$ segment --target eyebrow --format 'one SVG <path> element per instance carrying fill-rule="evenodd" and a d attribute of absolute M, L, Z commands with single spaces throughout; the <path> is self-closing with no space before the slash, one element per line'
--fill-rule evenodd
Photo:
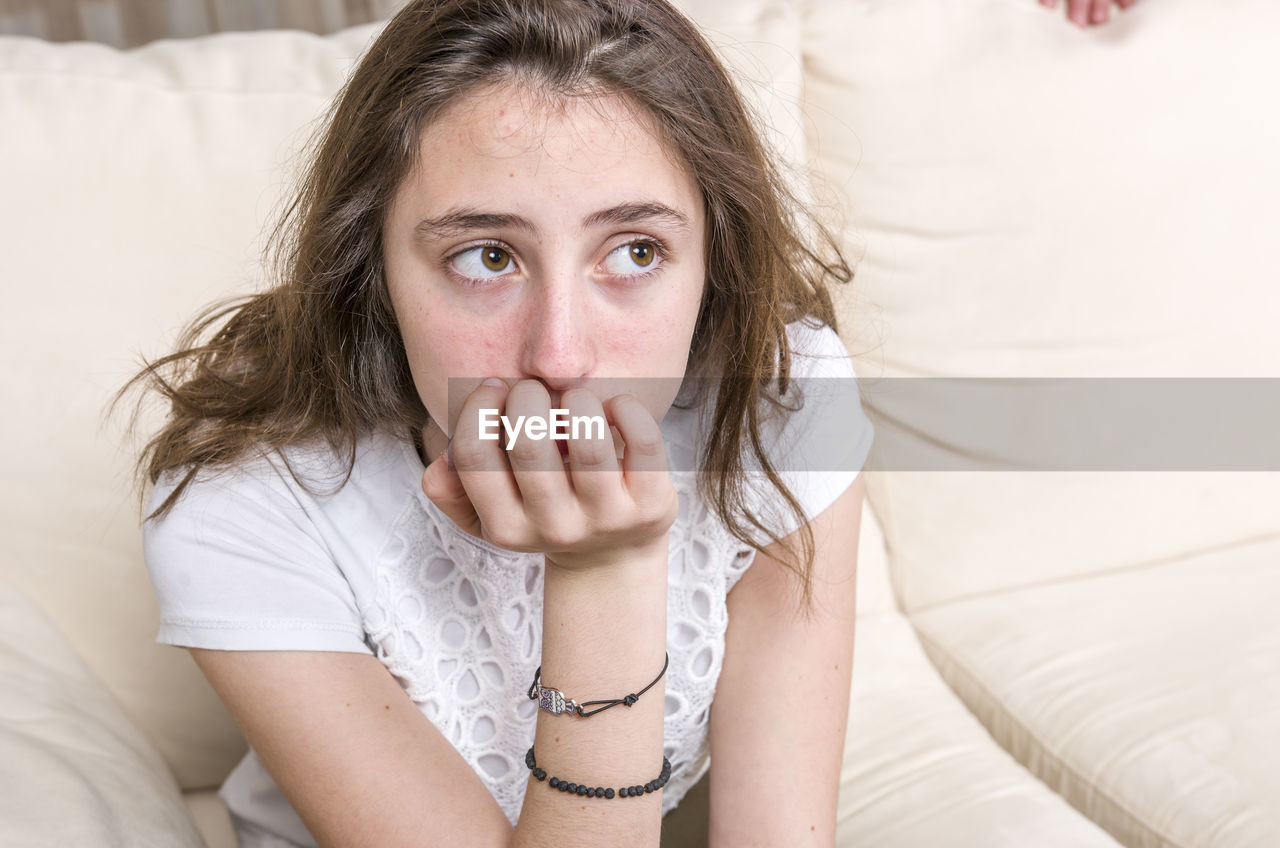
<path fill-rule="evenodd" d="M 514 214 L 486 212 L 469 208 L 459 208 L 435 218 L 422 219 L 414 228 L 414 236 L 420 240 L 453 236 L 477 230 L 518 229 L 533 234 L 537 228 L 527 219 Z M 659 223 L 676 229 L 687 230 L 691 227 L 688 217 L 674 208 L 655 201 L 640 201 L 621 204 L 591 213 L 583 221 L 583 229 L 604 225 L 619 225 L 649 222 Z"/>

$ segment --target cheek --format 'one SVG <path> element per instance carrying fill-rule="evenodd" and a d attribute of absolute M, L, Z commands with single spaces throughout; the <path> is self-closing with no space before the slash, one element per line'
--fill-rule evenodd
<path fill-rule="evenodd" d="M 420 397 L 432 417 L 438 421 L 453 420 L 448 411 L 453 404 L 450 396 L 450 378 L 458 378 L 475 382 L 488 376 L 504 376 L 511 367 L 502 340 L 511 338 L 510 332 L 495 332 L 494 323 L 482 321 L 447 310 L 424 310 L 402 327 L 411 372 Z"/>
<path fill-rule="evenodd" d="M 670 363 L 680 360 L 680 354 L 687 351 L 687 344 L 682 339 L 683 329 L 672 315 L 664 315 L 656 320 L 650 321 L 626 320 L 602 334 L 606 360 L 617 363 L 631 363 L 642 370 L 651 372 L 668 371 Z M 680 349 L 685 344 L 685 351 Z"/>

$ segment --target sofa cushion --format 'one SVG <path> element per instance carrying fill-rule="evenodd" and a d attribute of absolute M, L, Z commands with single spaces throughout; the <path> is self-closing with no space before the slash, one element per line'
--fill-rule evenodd
<path fill-rule="evenodd" d="M 184 789 L 216 788 L 245 751 L 243 738 L 185 652 L 153 644 L 158 612 L 141 560 L 138 508 L 129 491 L 132 447 L 122 441 L 123 414 L 104 423 L 103 410 L 115 390 L 138 368 L 138 357 L 165 354 L 178 330 L 203 304 L 261 285 L 259 251 L 293 177 L 298 151 L 377 27 L 367 25 L 325 37 L 287 31 L 227 34 L 180 41 L 163 41 L 129 52 L 87 43 L 51 44 L 28 38 L 0 37 L 0 228 L 6 235 L 0 273 L 9 282 L 11 322 L 0 339 L 0 354 L 12 364 L 5 380 L 10 413 L 0 425 L 4 481 L 0 491 L 0 571 L 33 595 L 166 758 Z M 745 78 L 763 123 L 795 163 L 803 163 L 803 135 L 797 116 L 801 83 L 797 7 L 781 0 L 690 0 L 686 5 Z M 144 434 L 159 419 L 147 409 L 141 427 Z"/>
<path fill-rule="evenodd" d="M 931 659 L 997 740 L 1062 795 L 1129 846 L 1203 845 L 1268 848 L 1280 834 L 1280 638 L 1280 542 L 1275 538 L 1141 568 L 948 604 L 912 616 Z"/>
<path fill-rule="evenodd" d="M 121 437 L 123 414 L 102 427 L 105 404 L 137 366 L 139 353 L 155 357 L 199 305 L 254 285 L 260 233 L 287 178 L 287 159 L 374 30 L 365 27 L 328 39 L 294 33 L 243 34 L 159 43 L 130 53 L 86 43 L 52 45 L 33 39 L 0 37 L 0 183 L 6 186 L 0 224 L 7 236 L 0 271 L 11 282 L 12 323 L 0 341 L 6 361 L 29 363 L 5 377 L 14 414 L 0 423 L 5 483 L 0 489 L 0 569 L 36 599 L 166 758 L 184 788 L 217 787 L 246 749 L 238 730 L 185 652 L 154 644 L 158 611 L 141 559 L 138 505 L 129 492 L 130 450 Z"/>
<path fill-rule="evenodd" d="M 6 846 L 81 845 L 125 845 L 158 848 L 201 848 L 202 842 L 166 764 L 34 602 L 9 581 L 0 576 L 0 843 Z"/>
<path fill-rule="evenodd" d="M 1268 107 L 1280 69 L 1274 34 L 1280 26 L 1280 6 L 1269 0 L 1140 2 L 1105 26 L 1082 30 L 1029 0 L 815 0 L 806 19 L 806 96 L 810 149 L 825 186 L 848 209 L 845 243 L 859 260 L 854 286 L 846 291 L 844 337 L 855 357 L 866 408 L 878 431 L 873 466 L 896 436 L 962 461 L 974 445 L 947 415 L 905 422 L 885 413 L 898 377 L 1280 377 L 1280 286 L 1276 285 L 1274 234 L 1280 227 L 1280 112 Z M 982 592 L 1131 567 L 1280 532 L 1280 474 L 1197 472 L 1102 473 L 1084 469 L 1059 473 L 942 472 L 868 475 L 868 492 L 884 525 L 900 598 L 908 611 Z M 1035 420 L 1034 394 L 1013 386 L 1003 419 Z M 1188 389 L 1187 408 L 1206 403 Z"/>
<path fill-rule="evenodd" d="M 839 804 L 837 844 L 883 848 L 966 845 L 988 848 L 1118 848 L 1118 843 L 1085 816 L 1075 810 L 996 745 L 980 723 L 943 680 L 927 658 L 908 620 L 898 612 L 860 617 L 855 644 L 854 677 Z"/>
<path fill-rule="evenodd" d="M 1280 298 L 1273 245 L 1280 225 L 1280 114 L 1268 107 L 1280 67 L 1274 39 L 1280 8 L 1269 0 L 1140 2 L 1105 27 L 1079 30 L 1032 2 L 1020 0 L 815 0 L 806 18 L 806 98 L 811 153 L 825 185 L 849 210 L 844 242 L 861 261 L 846 300 L 845 341 L 853 352 L 878 445 L 902 433 L 962 460 L 971 446 L 945 419 L 906 422 L 881 414 L 897 377 L 1280 377 Z M 1276 844 L 1278 652 L 1280 473 L 1099 471 L 867 472 L 868 496 L 883 526 L 895 593 L 945 678 L 1018 761 L 1126 844 L 1257 846 Z"/>
<path fill-rule="evenodd" d="M 227 807 L 218 795 L 217 790 L 210 789 L 183 792 L 183 800 L 206 845 L 206 848 L 238 848 L 237 838 Z"/>

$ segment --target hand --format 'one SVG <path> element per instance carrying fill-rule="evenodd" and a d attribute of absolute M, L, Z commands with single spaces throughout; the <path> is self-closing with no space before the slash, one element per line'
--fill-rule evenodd
<path fill-rule="evenodd" d="M 536 440 L 521 431 L 508 451 L 509 434 L 500 423 L 497 440 L 481 440 L 481 409 L 495 410 L 514 424 L 522 416 L 550 420 L 551 398 L 541 382 L 524 379 L 510 389 L 496 379 L 481 385 L 464 401 L 449 449 L 425 468 L 422 486 L 427 497 L 464 531 L 508 550 L 545 553 L 548 565 L 576 571 L 604 564 L 619 563 L 666 551 L 667 533 L 678 511 L 678 499 L 668 475 L 661 430 L 648 410 L 633 396 L 621 393 L 602 404 L 593 392 L 582 387 L 566 391 L 557 406 L 569 410 L 569 418 L 602 416 L 610 428 L 603 439 Z M 611 434 L 615 427 L 624 446 L 620 463 Z M 567 461 L 562 458 L 557 444 L 568 445 Z"/>
<path fill-rule="evenodd" d="M 1067 15 L 1070 20 L 1080 26 L 1098 25 L 1107 22 L 1110 17 L 1110 8 L 1113 1 L 1119 5 L 1123 11 L 1135 4 L 1137 0 L 1066 0 Z M 1041 5 L 1051 9 L 1057 8 L 1058 0 L 1040 0 Z"/>

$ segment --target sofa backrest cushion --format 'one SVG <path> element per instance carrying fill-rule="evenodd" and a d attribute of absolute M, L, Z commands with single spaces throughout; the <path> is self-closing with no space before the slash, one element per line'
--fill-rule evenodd
<path fill-rule="evenodd" d="M 204 846 L 165 762 L 78 656 L 53 623 L 30 598 L 0 574 L 0 806 L 0 845 L 40 845 L 146 845 L 197 848 Z"/>
<path fill-rule="evenodd" d="M 0 270 L 9 292 L 9 325 L 1 338 L 9 411 L 0 427 L 5 485 L 0 486 L 0 572 L 32 595 L 165 757 L 184 789 L 218 786 L 245 749 L 239 732 L 185 653 L 153 644 L 158 613 L 141 559 L 138 504 L 130 490 L 131 448 L 121 438 L 125 415 L 103 422 L 104 406 L 145 357 L 164 355 L 181 327 L 205 304 L 261 286 L 260 256 L 265 235 L 292 183 L 297 153 L 377 27 L 368 25 L 326 37 L 283 31 L 219 35 L 183 41 L 163 41 L 129 52 L 86 43 L 52 45 L 31 38 L 0 38 L 0 230 L 5 235 Z M 802 167 L 804 133 L 798 118 L 801 90 L 799 7 L 784 0 L 687 0 L 686 7 L 744 78 L 765 124 L 792 163 Z M 148 434 L 160 419 L 154 408 L 143 415 L 141 431 Z"/>
<path fill-rule="evenodd" d="M 843 328 L 878 435 L 871 462 L 890 470 L 868 474 L 869 497 L 884 527 L 897 593 L 907 610 L 988 591 L 1140 565 L 1280 533 L 1280 474 L 1231 472 L 975 471 L 904 472 L 878 451 L 894 437 L 917 438 L 912 449 L 938 448 L 944 460 L 991 447 L 943 414 L 914 420 L 921 432 L 906 433 L 892 406 L 899 378 L 1280 377 L 1280 289 L 1275 246 L 1280 224 L 1280 114 L 1272 105 L 1280 72 L 1280 6 L 1270 1 L 1144 0 L 1104 26 L 1082 30 L 1030 0 L 817 0 L 808 6 L 804 44 L 809 149 L 823 189 L 841 199 L 848 212 L 844 244 L 858 261 L 856 278 L 843 301 Z M 1003 418 L 1037 415 L 1032 392 L 1012 385 L 999 401 Z M 1205 404 L 1187 385 L 1186 410 L 1213 419 Z"/>

